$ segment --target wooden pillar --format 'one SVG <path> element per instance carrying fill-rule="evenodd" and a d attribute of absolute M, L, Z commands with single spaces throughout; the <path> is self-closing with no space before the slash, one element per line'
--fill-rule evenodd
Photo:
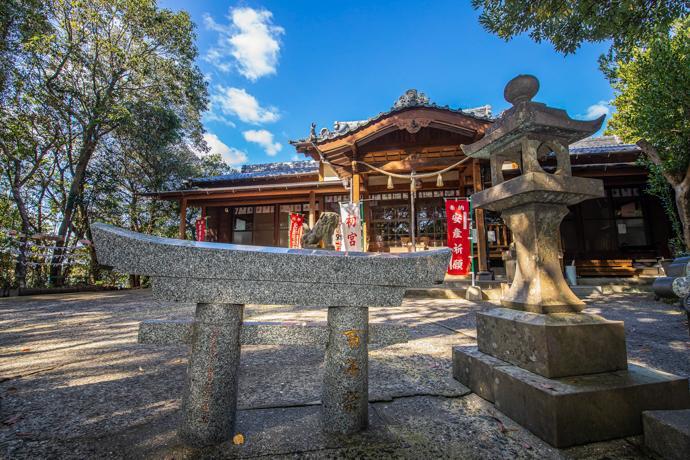
<path fill-rule="evenodd" d="M 316 221 L 316 202 L 315 193 L 312 189 L 309 194 L 309 214 L 308 218 L 309 228 L 313 228 Z"/>
<path fill-rule="evenodd" d="M 358 166 L 356 162 L 358 158 L 357 146 L 353 143 L 352 150 L 352 162 L 351 164 L 352 168 L 351 191 L 351 201 L 354 203 L 359 203 L 362 199 L 362 176 L 358 172 Z M 362 229 L 363 250 L 367 251 L 367 229 L 368 223 L 365 219 Z M 360 218 L 364 218 L 366 214 L 366 208 L 364 213 Z M 366 207 L 366 201 L 364 206 Z"/>
<path fill-rule="evenodd" d="M 478 272 L 487 271 L 487 244 L 484 217 L 484 211 L 481 209 L 475 209 L 475 217 L 477 232 L 477 245 L 478 267 Z M 481 191 L 483 188 L 479 160 L 475 159 L 472 162 L 473 184 L 475 193 Z"/>
<path fill-rule="evenodd" d="M 323 183 L 325 175 L 324 167 L 324 162 L 322 161 L 319 162 L 318 181 Z"/>
<path fill-rule="evenodd" d="M 180 202 L 180 212 L 179 235 L 179 239 L 186 239 L 186 217 L 187 199 L 183 197 Z"/>
<path fill-rule="evenodd" d="M 352 169 L 351 190 L 352 202 L 357 203 L 361 200 L 361 176 L 357 172 L 357 165 L 353 160 L 352 165 Z"/>

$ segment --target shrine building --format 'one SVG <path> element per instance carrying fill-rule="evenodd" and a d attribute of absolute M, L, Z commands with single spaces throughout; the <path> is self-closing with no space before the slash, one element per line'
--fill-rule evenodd
<path fill-rule="evenodd" d="M 316 130 L 314 124 L 305 138 L 289 142 L 306 160 L 243 166 L 238 172 L 220 176 L 189 179 L 180 190 L 151 193 L 156 199 L 180 201 L 180 238 L 187 236 L 186 212 L 191 207 L 200 208 L 206 219 L 206 241 L 288 247 L 289 213 L 304 213 L 311 227 L 323 211 L 339 212 L 338 203 L 344 201 L 363 202 L 364 233 L 368 252 L 408 252 L 414 238 L 416 251 L 446 246 L 446 226 L 444 198 L 470 197 L 474 192 L 492 186 L 488 162 L 464 157 L 462 146 L 480 140 L 494 119 L 489 106 L 467 109 L 454 109 L 432 103 L 423 93 L 411 89 L 397 100 L 390 110 L 361 121 L 334 122 L 333 129 Z M 572 206 L 561 227 L 563 258 L 565 264 L 575 260 L 581 275 L 632 275 L 661 257 L 669 257 L 670 224 L 658 199 L 645 193 L 647 171 L 637 161 L 642 153 L 636 145 L 623 144 L 612 135 L 585 139 L 570 146 L 573 175 L 603 179 L 607 197 Z M 497 214 L 474 209 L 477 234 L 474 254 L 479 272 L 502 266 L 502 254 L 512 241 L 510 233 Z M 547 173 L 555 168 L 555 154 L 545 151 L 539 162 Z M 520 164 L 507 163 L 502 166 L 506 180 L 519 173 Z"/>

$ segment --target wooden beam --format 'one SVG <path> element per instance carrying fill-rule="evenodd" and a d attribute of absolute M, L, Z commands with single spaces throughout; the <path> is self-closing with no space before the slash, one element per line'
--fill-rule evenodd
<path fill-rule="evenodd" d="M 437 170 L 451 165 L 461 160 L 461 157 L 447 157 L 445 158 L 433 158 L 435 159 L 421 158 L 410 159 L 388 162 L 379 168 L 392 173 L 405 173 L 413 170 L 419 172 L 425 170 Z"/>
<path fill-rule="evenodd" d="M 299 195 L 304 196 L 306 200 L 310 191 L 314 190 L 316 194 L 340 194 L 345 193 L 345 190 L 340 182 L 335 182 L 332 186 L 322 187 L 311 190 L 307 188 L 303 189 L 272 189 L 257 191 L 222 192 L 212 193 L 203 192 L 198 194 L 188 193 L 184 198 L 190 202 L 209 201 L 221 199 L 244 198 L 254 198 L 259 199 L 269 197 L 273 198 L 275 202 L 279 201 L 281 196 L 292 196 Z"/>
<path fill-rule="evenodd" d="M 179 239 L 186 240 L 186 217 L 187 199 L 183 197 L 180 201 L 180 212 L 179 235 Z"/>
<path fill-rule="evenodd" d="M 478 272 L 487 271 L 487 244 L 484 217 L 484 211 L 481 209 L 475 209 L 475 220 L 477 224 L 477 245 L 478 267 Z M 483 189 L 483 185 L 481 177 L 480 165 L 479 160 L 475 159 L 472 162 L 472 167 L 474 191 L 475 193 L 480 191 Z"/>
<path fill-rule="evenodd" d="M 308 202 L 308 197 L 279 197 L 271 199 L 244 199 L 236 200 L 198 201 L 188 201 L 188 206 L 191 207 L 203 206 L 212 207 L 235 207 L 240 206 L 261 205 L 284 204 L 303 203 Z"/>

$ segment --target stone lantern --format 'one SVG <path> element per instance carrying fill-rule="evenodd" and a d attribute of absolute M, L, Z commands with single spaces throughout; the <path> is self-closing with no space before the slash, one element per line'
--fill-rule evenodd
<path fill-rule="evenodd" d="M 514 105 L 502 115 L 479 142 L 462 147 L 466 155 L 490 160 L 492 187 L 473 195 L 473 207 L 499 212 L 514 236 L 517 256 L 516 272 L 510 288 L 501 300 L 504 306 L 539 313 L 551 313 L 583 310 L 584 304 L 570 289 L 564 279 L 559 261 L 560 223 L 568 212 L 567 207 L 588 199 L 604 197 L 603 182 L 599 180 L 572 176 L 568 145 L 599 130 L 605 117 L 590 121 L 572 120 L 564 110 L 551 108 L 531 100 L 539 89 L 539 82 L 534 76 L 522 75 L 510 81 L 504 91 L 505 99 Z M 521 176 L 505 181 L 503 175 L 503 165 L 507 162 L 519 164 Z M 549 155 L 555 155 L 556 167 L 553 173 L 545 172 L 540 162 Z"/>
<path fill-rule="evenodd" d="M 689 408 L 688 379 L 627 363 L 624 323 L 581 312 L 585 305 L 574 294 L 564 280 L 559 261 L 559 227 L 569 205 L 604 196 L 603 181 L 572 176 L 568 145 L 595 132 L 601 127 L 604 117 L 591 121 L 572 120 L 564 111 L 531 101 L 540 86 L 534 76 L 522 75 L 510 81 L 505 89 L 504 96 L 513 106 L 502 114 L 481 140 L 463 148 L 466 155 L 490 160 L 493 186 L 472 196 L 475 207 L 499 212 L 513 233 L 517 256 L 515 278 L 500 303 L 505 307 L 476 312 L 477 346 L 453 346 L 453 376 L 514 420 L 557 448 L 638 434 L 642 431 L 641 415 L 644 410 Z M 503 163 L 518 163 L 521 175 L 504 181 Z M 557 164 L 552 174 L 542 168 L 543 158 L 554 155 Z"/>

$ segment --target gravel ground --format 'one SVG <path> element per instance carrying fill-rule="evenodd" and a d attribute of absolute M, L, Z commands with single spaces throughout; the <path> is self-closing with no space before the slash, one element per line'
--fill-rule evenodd
<path fill-rule="evenodd" d="M 237 431 L 245 436 L 244 445 L 225 444 L 212 449 L 192 450 L 180 445 L 175 435 L 186 366 L 186 347 L 136 344 L 138 322 L 145 319 L 190 318 L 194 306 L 157 302 L 146 290 L 71 294 L 0 299 L 0 454 L 5 458 L 246 458 L 264 456 L 278 458 L 408 458 L 424 456 L 438 458 L 647 458 L 638 437 L 559 450 L 545 444 L 451 378 L 451 344 L 475 344 L 474 312 L 495 306 L 488 302 L 472 303 L 463 300 L 407 299 L 402 308 L 370 309 L 371 321 L 408 324 L 412 335 L 409 343 L 370 348 L 370 430 L 352 438 L 325 437 L 320 431 L 319 404 L 323 351 L 307 347 L 247 346 L 242 351 Z M 688 328 L 685 316 L 678 308 L 639 294 L 619 294 L 591 300 L 587 311 L 626 322 L 629 361 L 685 376 L 690 375 Z M 244 318 L 260 321 L 286 319 L 325 320 L 325 309 L 311 307 L 247 306 Z"/>

